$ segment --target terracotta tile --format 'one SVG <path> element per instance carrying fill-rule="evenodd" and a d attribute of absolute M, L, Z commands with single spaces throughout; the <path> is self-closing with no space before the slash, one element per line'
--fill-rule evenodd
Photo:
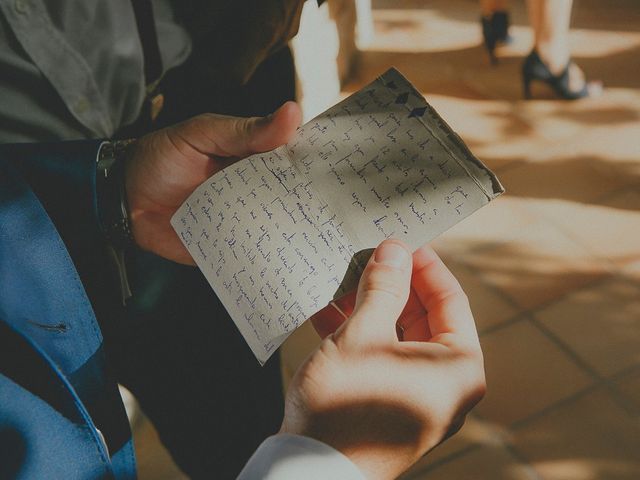
<path fill-rule="evenodd" d="M 632 269 L 634 265 L 640 265 L 640 245 L 637 241 L 640 237 L 640 182 L 637 188 L 633 187 L 626 191 L 618 194 L 602 202 L 603 206 L 615 210 L 617 223 L 615 229 L 619 233 L 618 238 L 609 237 L 610 243 L 617 245 L 617 253 L 610 253 L 612 249 L 607 249 L 605 255 L 613 260 L 618 265 L 623 267 L 630 265 Z M 640 160 L 639 158 L 638 166 L 639 182 L 640 180 Z M 636 241 L 634 250 L 633 241 L 634 237 Z"/>
<path fill-rule="evenodd" d="M 477 418 L 471 414 L 468 416 L 464 426 L 457 434 L 450 438 L 427 454 L 408 471 L 403 478 L 422 478 L 418 474 L 433 465 L 446 461 L 466 449 L 473 447 L 498 448 L 501 444 L 501 434 L 496 427 L 490 423 Z M 417 477 L 412 476 L 417 474 Z"/>
<path fill-rule="evenodd" d="M 618 267 L 622 267 L 640 260 L 640 197 L 640 193 L 632 190 L 627 190 L 617 194 L 598 205 L 587 205 L 564 201 L 531 202 L 525 207 L 534 213 L 553 222 L 557 227 L 594 254 L 613 263 Z"/>
<path fill-rule="evenodd" d="M 519 310 L 503 298 L 495 291 L 487 285 L 483 283 L 479 276 L 472 271 L 461 264 L 456 262 L 445 255 L 442 259 L 458 280 L 469 298 L 472 312 L 479 332 L 496 326 L 515 317 L 519 314 Z"/>
<path fill-rule="evenodd" d="M 548 86 L 535 82 L 532 85 L 532 93 L 534 98 L 539 100 L 532 101 L 525 101 L 517 103 L 515 109 L 522 120 L 528 124 L 532 134 L 552 142 L 567 142 L 573 137 L 580 135 L 584 130 L 584 126 L 581 122 L 577 122 L 567 115 L 557 115 L 556 113 L 559 109 L 555 94 L 550 90 Z M 575 104 L 561 104 L 562 112 L 570 112 L 576 108 L 581 108 Z M 539 155 L 539 149 L 534 152 Z M 540 100 L 542 98 L 546 100 Z"/>
<path fill-rule="evenodd" d="M 541 100 L 518 102 L 514 107 L 514 111 L 525 121 L 531 125 L 531 129 L 535 134 L 555 142 L 560 149 L 563 145 L 573 144 L 577 140 L 586 140 L 593 129 L 601 128 L 605 125 L 612 126 L 637 125 L 640 120 L 639 112 L 633 105 L 622 101 L 623 97 L 618 90 L 605 90 L 601 97 L 587 99 L 581 102 L 559 102 L 553 93 L 544 97 L 534 92 L 534 98 L 548 98 L 552 100 Z M 627 48 L 639 42 L 640 35 L 635 39 L 624 39 L 619 48 Z M 607 34 L 605 41 L 615 37 Z M 545 151 L 539 151 L 539 155 L 545 155 Z M 546 91 L 552 92 L 547 86 Z"/>
<path fill-rule="evenodd" d="M 507 193 L 491 202 L 469 216 L 434 240 L 432 244 L 437 250 L 445 255 L 458 257 L 468 252 L 479 249 L 485 250 L 489 247 L 503 244 L 529 234 L 539 229 L 543 217 L 537 215 L 526 208 L 527 200 L 514 197 Z"/>
<path fill-rule="evenodd" d="M 640 21 L 640 13 L 634 0 L 617 0 L 613 2 L 604 3 L 599 0 L 582 0 L 575 5 L 572 14 L 572 24 L 582 28 L 596 27 L 600 29 L 610 29 L 614 31 L 626 31 L 633 32 L 637 30 L 637 26 Z"/>
<path fill-rule="evenodd" d="M 583 360 L 603 376 L 610 376 L 631 366 L 640 365 L 640 285 L 621 278 L 613 278 L 589 288 L 575 292 L 558 302 L 536 313 L 535 317 L 574 351 Z"/>
<path fill-rule="evenodd" d="M 477 413 L 487 420 L 506 426 L 523 419 L 583 389 L 591 383 L 591 379 L 560 349 L 527 321 L 522 321 L 482 336 L 481 341 L 484 354 L 488 389 L 485 399 L 476 407 Z"/>
<path fill-rule="evenodd" d="M 572 172 L 577 171 L 595 172 L 595 180 L 603 182 L 602 186 L 598 187 L 586 182 L 582 186 L 589 189 L 583 197 L 569 197 L 569 192 L 562 196 L 563 190 L 561 185 L 555 197 L 582 201 L 600 197 L 593 196 L 593 192 L 610 191 L 627 186 L 640 184 L 640 159 L 637 154 L 640 149 L 640 136 L 636 135 L 640 127 L 640 120 L 626 121 L 631 115 L 637 115 L 640 93 L 637 98 L 629 99 L 620 105 L 615 104 L 588 112 L 576 111 L 569 113 L 556 105 L 557 115 L 573 115 L 574 121 L 589 122 L 592 115 L 596 122 L 601 116 L 618 117 L 618 122 L 605 123 L 589 126 L 584 132 L 566 141 L 540 144 L 530 143 L 528 159 L 540 167 L 540 175 L 531 178 L 536 181 L 548 179 L 554 181 L 554 177 L 563 172 L 568 173 L 565 179 L 571 186 L 584 179 L 572 179 Z"/>
<path fill-rule="evenodd" d="M 523 454 L 531 463 L 543 480 L 591 480 L 595 479 L 618 480 L 630 480 L 640 478 L 640 426 L 620 408 L 606 392 L 599 390 L 561 407 L 521 429 L 514 436 L 515 448 Z"/>
<path fill-rule="evenodd" d="M 402 478 L 406 480 L 522 480 L 534 480 L 530 467 L 515 460 L 504 447 L 495 446 L 493 447 L 486 447 L 469 452 L 458 458 L 426 471 L 417 472 Z"/>
<path fill-rule="evenodd" d="M 620 269 L 620 274 L 627 278 L 635 280 L 640 282 L 640 257 L 638 260 L 632 261 L 624 266 L 624 267 Z"/>
<path fill-rule="evenodd" d="M 416 5 L 412 8 L 391 8 L 374 10 L 374 25 L 376 34 L 371 44 L 365 48 L 378 51 L 415 51 L 419 52 L 458 49 L 478 45 L 481 41 L 479 29 L 469 29 L 466 22 L 461 22 L 451 15 L 443 16 L 439 15 L 437 2 L 437 3 Z"/>
<path fill-rule="evenodd" d="M 592 132 L 604 132 L 608 130 L 603 126 L 622 128 L 622 132 L 629 134 L 627 129 L 637 127 L 640 120 L 640 113 L 629 100 L 637 100 L 637 98 L 630 96 L 624 91 L 615 90 L 604 96 L 584 102 L 561 103 L 557 102 L 546 104 L 547 108 L 543 115 L 535 116 L 535 102 L 531 103 L 532 108 L 526 113 L 534 115 L 537 120 L 548 121 L 550 117 L 565 122 L 570 122 L 582 127 L 589 127 L 588 131 L 569 142 L 556 143 L 558 148 L 576 143 L 581 143 L 585 141 L 589 144 L 589 138 Z M 524 110 L 518 110 L 522 115 Z"/>
<path fill-rule="evenodd" d="M 448 91 L 442 86 L 438 86 L 435 92 L 425 92 L 426 98 L 440 113 L 465 142 L 478 158 L 499 174 L 504 169 L 517 163 L 536 160 L 538 152 L 552 146 L 553 142 L 543 136 L 507 102 L 483 97 L 476 84 L 471 80 L 457 81 L 448 81 L 446 85 L 456 91 Z M 479 99 L 463 93 L 468 91 L 476 92 Z"/>
<path fill-rule="evenodd" d="M 487 98 L 477 91 L 472 83 L 458 81 L 456 82 L 447 82 L 452 92 L 443 92 L 438 89 L 437 93 L 425 90 L 424 94 L 427 99 L 448 123 L 474 150 L 480 146 L 493 146 L 500 142 L 532 142 L 534 133 L 527 122 L 523 121 L 510 105 L 499 100 Z M 462 96 L 462 92 L 468 92 L 468 95 Z"/>
<path fill-rule="evenodd" d="M 600 202 L 602 206 L 625 210 L 629 210 L 633 212 L 640 213 L 640 191 L 632 187 L 616 194 Z M 640 158 L 638 164 L 638 172 L 640 175 Z M 637 226 L 637 218 L 633 223 L 636 228 Z M 634 230 L 634 234 L 638 232 Z"/>
<path fill-rule="evenodd" d="M 563 158 L 554 161 L 535 161 L 516 164 L 500 173 L 500 180 L 510 195 L 536 199 L 562 199 L 577 202 L 592 202 L 606 194 L 613 192 L 621 186 L 620 182 L 611 176 L 607 177 L 599 174 L 590 163 L 589 158 L 577 157 Z"/>
<path fill-rule="evenodd" d="M 640 172 L 640 160 L 637 155 L 640 147 L 640 138 L 636 133 L 640 124 L 640 119 L 629 121 L 631 115 L 638 115 L 638 109 L 637 105 L 640 100 L 640 92 L 633 97 L 620 102 L 622 106 L 615 103 L 610 105 L 608 111 L 603 112 L 610 116 L 618 115 L 618 121 L 609 124 L 601 123 L 590 127 L 585 134 L 578 137 L 569 142 L 556 144 L 553 148 L 543 152 L 545 158 L 563 158 L 567 157 L 586 158 L 594 158 L 591 162 L 603 167 L 602 172 L 607 168 L 610 174 L 615 174 L 617 169 L 637 182 Z M 604 113 L 596 111 L 594 116 Z"/>
<path fill-rule="evenodd" d="M 640 369 L 636 369 L 635 371 L 625 375 L 616 382 L 615 384 L 618 390 L 631 404 L 636 412 L 636 413 L 640 413 Z"/>
<path fill-rule="evenodd" d="M 553 226 L 543 221 L 519 232 L 521 236 L 515 240 L 492 248 L 461 253 L 459 260 L 475 270 L 483 282 L 501 290 L 523 308 L 530 309 L 560 298 L 565 294 L 584 286 L 607 274 L 610 267 L 607 263 L 597 258 Z"/>

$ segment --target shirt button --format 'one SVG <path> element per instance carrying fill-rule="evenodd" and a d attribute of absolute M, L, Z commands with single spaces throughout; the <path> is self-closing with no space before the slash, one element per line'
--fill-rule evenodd
<path fill-rule="evenodd" d="M 15 0 L 14 7 L 17 13 L 22 14 L 20 15 L 25 15 L 29 14 L 30 9 L 28 0 Z"/>

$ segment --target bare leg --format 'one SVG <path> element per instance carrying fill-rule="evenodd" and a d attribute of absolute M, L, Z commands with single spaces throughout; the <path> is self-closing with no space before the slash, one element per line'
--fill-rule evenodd
<path fill-rule="evenodd" d="M 528 0 L 527 4 L 528 8 L 530 23 L 534 31 L 535 39 L 534 47 L 542 59 L 547 65 L 553 74 L 557 74 L 562 72 L 569 61 L 570 56 L 569 49 L 569 29 L 572 4 L 572 0 Z"/>
<path fill-rule="evenodd" d="M 508 11 L 508 6 L 509 0 L 480 0 L 480 4 L 481 10 L 483 16 L 487 17 L 491 16 L 494 12 L 499 11 Z"/>
<path fill-rule="evenodd" d="M 530 24 L 534 31 L 534 48 L 538 53 L 553 75 L 558 75 L 562 73 L 570 61 L 569 34 L 572 4 L 573 0 L 528 0 L 527 4 Z M 582 71 L 578 66 L 572 63 L 570 67 L 569 88 L 573 91 L 579 91 L 584 85 L 586 80 Z M 602 87 L 598 82 L 591 82 L 588 86 L 591 94 L 596 94 Z"/>
<path fill-rule="evenodd" d="M 481 20 L 483 37 L 485 45 L 488 51 L 492 65 L 497 63 L 497 58 L 495 52 L 495 47 L 509 43 L 511 39 L 508 32 L 509 26 L 509 14 L 508 10 L 509 4 L 509 0 L 480 0 L 480 4 L 482 16 Z"/>

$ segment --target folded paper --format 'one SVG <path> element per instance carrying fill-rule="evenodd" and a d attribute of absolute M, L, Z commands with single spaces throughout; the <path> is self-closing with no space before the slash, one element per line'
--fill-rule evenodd
<path fill-rule="evenodd" d="M 295 328 L 333 299 L 353 288 L 370 253 L 382 240 L 392 237 L 401 239 L 414 249 L 428 242 L 503 192 L 503 188 L 493 173 L 480 162 L 412 85 L 396 69 L 391 69 L 370 84 L 299 128 L 293 141 L 272 151 L 250 156 L 215 174 L 194 192 L 171 219 L 173 227 L 222 302 L 259 361 L 263 364 Z"/>

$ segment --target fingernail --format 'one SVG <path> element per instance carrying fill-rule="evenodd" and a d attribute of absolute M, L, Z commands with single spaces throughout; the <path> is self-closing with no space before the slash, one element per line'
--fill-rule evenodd
<path fill-rule="evenodd" d="M 375 261 L 378 263 L 395 267 L 401 267 L 407 265 L 409 258 L 409 252 L 402 246 L 393 242 L 385 242 L 378 247 L 375 252 Z"/>

